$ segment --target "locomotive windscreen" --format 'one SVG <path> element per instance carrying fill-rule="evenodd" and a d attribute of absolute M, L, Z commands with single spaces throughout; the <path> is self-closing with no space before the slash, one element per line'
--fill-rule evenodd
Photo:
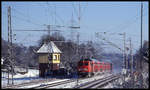
<path fill-rule="evenodd" d="M 88 63 L 89 62 L 83 62 L 81 61 L 77 64 L 80 66 L 86 65 L 87 67 Z"/>
<path fill-rule="evenodd" d="M 92 58 L 88 58 L 86 59 L 82 59 L 79 61 L 89 61 L 100 62 L 97 60 Z"/>
<path fill-rule="evenodd" d="M 79 61 L 92 61 L 89 59 L 82 59 Z"/>

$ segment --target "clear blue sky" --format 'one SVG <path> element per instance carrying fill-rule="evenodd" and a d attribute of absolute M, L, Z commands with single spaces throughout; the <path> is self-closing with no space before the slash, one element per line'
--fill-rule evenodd
<path fill-rule="evenodd" d="M 139 48 L 140 46 L 140 10 L 141 2 L 137 2 L 133 1 L 135 2 L 80 2 L 81 8 L 81 12 L 80 14 L 81 18 L 80 23 L 81 28 L 78 30 L 80 33 L 80 39 L 81 41 L 86 40 L 92 40 L 107 43 L 99 39 L 98 40 L 95 36 L 95 32 L 108 32 L 108 34 L 102 36 L 119 46 L 122 47 L 123 45 L 123 37 L 116 34 L 110 34 L 113 33 L 121 33 L 126 32 L 127 41 L 129 37 L 131 37 L 133 42 L 134 50 Z M 79 2 L 20 2 L 16 1 L 18 2 L 2 2 L 2 38 L 6 40 L 7 40 L 7 7 L 11 5 L 12 21 L 12 29 L 18 29 L 27 30 L 32 29 L 30 30 L 37 29 L 47 29 L 45 25 L 43 24 L 48 24 L 70 26 L 71 24 L 71 19 L 73 14 L 73 18 L 76 22 L 73 24 L 78 25 L 79 7 Z M 48 33 L 46 32 L 16 32 L 15 30 L 16 37 L 16 41 L 14 40 L 12 41 L 18 43 L 22 43 L 25 45 L 35 45 L 42 35 Z M 148 2 L 143 2 L 144 7 L 143 8 L 143 41 L 148 39 L 148 10 Z M 52 29 L 59 29 L 64 32 L 61 33 L 68 38 L 70 38 L 70 29 L 68 28 L 58 28 L 52 27 Z M 109 51 L 110 49 L 111 48 L 115 48 L 110 46 Z M 56 17 L 55 14 L 55 10 L 56 12 Z"/>

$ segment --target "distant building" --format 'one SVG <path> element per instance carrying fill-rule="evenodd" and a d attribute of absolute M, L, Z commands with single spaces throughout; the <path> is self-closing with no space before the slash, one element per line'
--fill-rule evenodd
<path fill-rule="evenodd" d="M 39 64 L 39 76 L 44 77 L 45 76 L 45 72 L 46 73 L 49 71 L 57 71 L 59 69 L 60 63 L 60 54 L 62 53 L 54 43 L 55 42 L 50 41 L 49 43 L 44 43 L 41 47 L 37 52 L 39 56 L 38 60 Z"/>

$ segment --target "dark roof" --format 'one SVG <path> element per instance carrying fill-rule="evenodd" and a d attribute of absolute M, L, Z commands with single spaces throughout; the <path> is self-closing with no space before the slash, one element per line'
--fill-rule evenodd
<path fill-rule="evenodd" d="M 96 59 L 92 58 L 86 58 L 84 59 L 79 60 L 82 61 L 93 61 L 97 63 L 98 62 L 102 63 L 106 63 L 107 64 L 111 62 L 100 61 Z"/>
<path fill-rule="evenodd" d="M 92 58 L 85 58 L 87 59 L 82 59 L 79 61 L 90 61 L 99 62 L 101 62 L 97 60 Z"/>

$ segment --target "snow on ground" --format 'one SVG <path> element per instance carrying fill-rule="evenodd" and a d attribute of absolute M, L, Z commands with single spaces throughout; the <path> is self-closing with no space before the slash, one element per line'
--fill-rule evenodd
<path fill-rule="evenodd" d="M 28 73 L 24 74 L 21 74 L 17 73 L 17 74 L 13 76 L 14 85 L 20 84 L 23 83 L 30 82 L 34 80 L 42 80 L 47 78 L 43 78 L 39 77 L 39 70 L 30 69 L 29 68 Z M 22 88 L 30 88 L 42 85 L 44 85 L 57 82 L 68 80 L 69 79 L 58 79 L 48 82 L 46 82 L 34 85 L 19 87 Z M 2 77 L 1 81 L 2 85 L 1 83 L 2 87 L 3 87 L 7 86 L 8 80 L 8 73 L 4 72 L 0 73 L 2 74 L 1 77 L 2 75 L 1 79 Z M 10 80 L 9 78 L 10 85 L 12 82 L 12 78 L 11 80 L 12 76 L 12 75 L 9 74 L 9 76 Z"/>
<path fill-rule="evenodd" d="M 76 81 L 73 82 L 64 84 L 52 87 L 49 88 L 57 88 L 55 89 L 64 88 L 72 88 L 76 85 Z"/>
<path fill-rule="evenodd" d="M 16 76 L 15 74 L 13 78 L 20 78 L 31 77 L 35 77 L 39 76 L 39 70 L 37 70 L 29 69 L 28 73 L 24 74 L 19 74 L 19 72 Z"/>
<path fill-rule="evenodd" d="M 28 73 L 24 74 L 23 75 L 18 73 L 15 75 L 13 77 L 14 84 L 19 84 L 32 81 L 32 80 L 37 79 L 41 79 L 43 78 L 39 78 L 39 70 L 30 69 L 29 68 Z M 4 72 L 0 73 L 2 74 L 1 77 L 1 79 L 2 87 L 7 86 L 8 80 L 8 73 Z M 12 78 L 11 80 L 12 76 L 10 73 L 9 76 L 10 80 L 9 78 L 10 85 L 12 82 Z"/>
<path fill-rule="evenodd" d="M 113 84 L 111 83 L 110 83 L 106 86 L 102 88 L 113 88 Z"/>
<path fill-rule="evenodd" d="M 89 78 L 84 79 L 82 80 L 78 80 L 78 85 L 79 85 L 89 82 L 102 78 L 110 75 L 111 74 L 102 74 L 104 75 L 99 75 Z M 68 83 L 62 85 L 51 87 L 49 88 L 75 88 L 77 84 L 77 80 L 75 79 L 74 78 L 74 82 Z"/>
<path fill-rule="evenodd" d="M 70 79 L 65 79 L 59 80 L 61 79 L 57 79 L 49 82 L 46 82 L 34 85 L 27 86 L 19 87 L 22 88 L 33 88 L 37 86 L 50 84 L 53 83 L 55 83 L 68 80 Z"/>
<path fill-rule="evenodd" d="M 16 73 L 18 74 L 14 75 L 13 76 L 14 79 L 21 78 L 31 77 L 35 77 L 39 75 L 39 70 L 29 69 L 29 70 L 26 74 L 22 74 Z M 4 72 L 2 72 L 2 78 L 7 78 L 8 77 L 8 73 Z M 9 78 L 12 78 L 12 76 L 13 75 L 9 74 Z"/>
<path fill-rule="evenodd" d="M 14 75 L 14 79 L 12 80 L 14 80 L 14 84 L 19 84 L 32 81 L 33 80 L 42 80 L 46 78 L 40 78 L 39 75 L 39 70 L 30 69 L 29 68 L 28 73 L 24 74 L 25 75 L 19 74 Z M 107 74 L 109 73 L 105 74 L 94 76 L 90 78 L 86 78 L 82 80 L 79 80 L 78 78 L 78 82 L 76 78 L 74 78 L 74 82 L 68 83 L 62 85 L 51 87 L 52 88 L 74 88 L 78 85 L 76 84 L 80 85 L 83 84 L 87 82 L 93 81 L 110 75 L 112 74 Z M 63 81 L 68 80 L 70 79 L 58 79 L 48 82 L 46 82 L 34 85 L 27 86 L 21 87 L 19 88 L 33 88 L 37 86 L 50 84 L 51 83 Z M 2 80 L 2 87 L 7 86 L 7 80 L 8 82 L 7 75 L 9 75 L 5 72 L 2 72 L 2 78 L 1 76 Z M 109 86 L 108 86 L 104 88 L 109 88 L 111 87 L 111 83 Z M 11 79 L 10 82 L 11 84 Z M 11 78 L 11 75 L 10 76 Z"/>
<path fill-rule="evenodd" d="M 127 83 L 130 79 L 131 81 L 131 76 L 130 78 L 129 76 L 125 78 L 125 80 Z"/>

